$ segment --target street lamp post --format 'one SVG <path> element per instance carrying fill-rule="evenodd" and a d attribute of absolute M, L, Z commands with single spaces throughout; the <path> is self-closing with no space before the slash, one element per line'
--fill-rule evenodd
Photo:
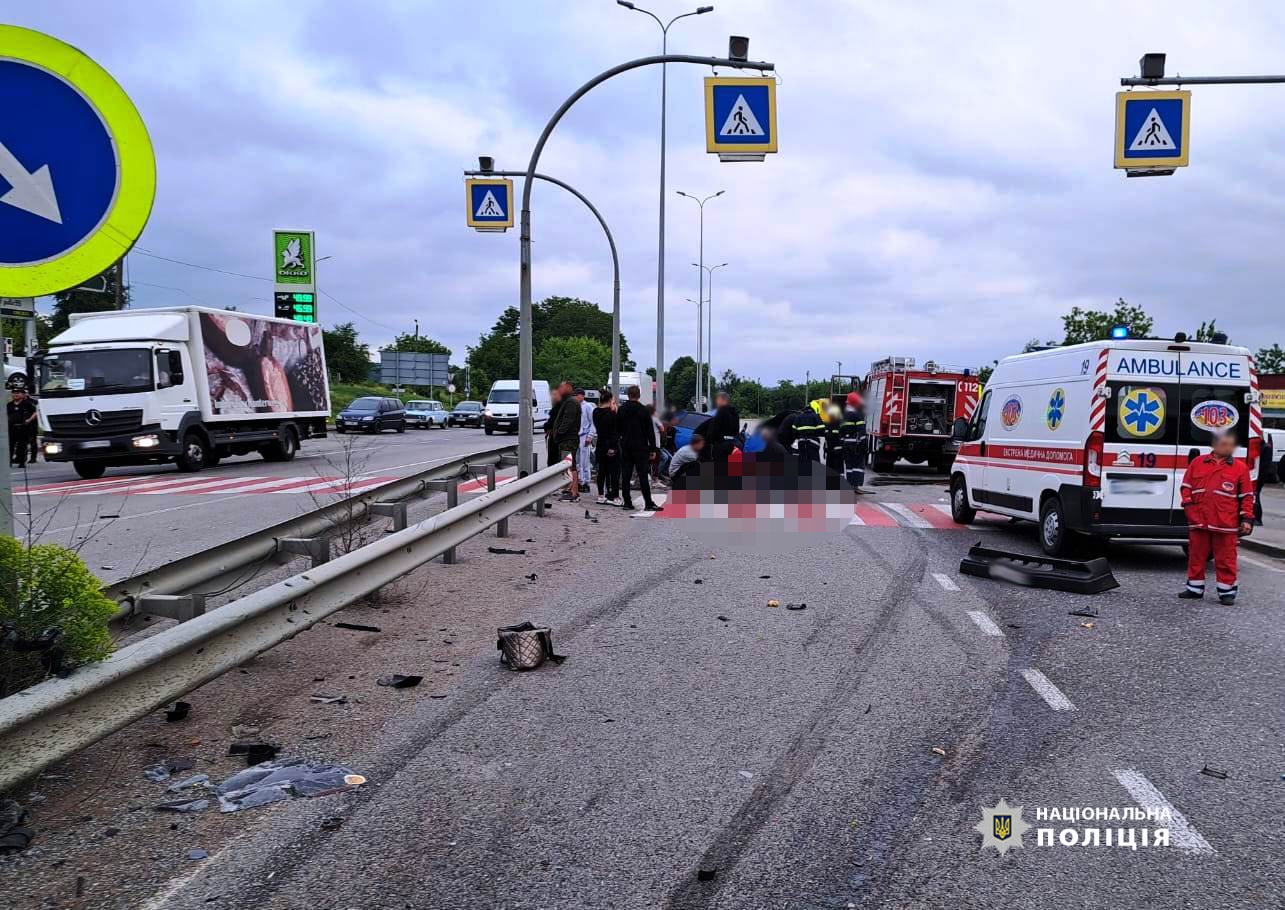
<path fill-rule="evenodd" d="M 616 244 L 613 236 L 604 218 L 598 210 L 582 193 L 563 181 L 537 172 L 534 177 L 561 187 L 573 195 L 583 203 L 595 217 L 604 231 L 610 250 L 613 263 L 613 286 L 611 388 L 614 399 L 619 399 L 619 380 L 621 353 L 620 348 L 620 267 Z M 497 171 L 490 167 L 483 166 L 478 171 L 466 171 L 465 176 L 495 176 L 511 178 L 524 178 L 527 172 L 517 171 Z M 483 163 L 489 164 L 493 159 L 482 158 Z"/>
<path fill-rule="evenodd" d="M 657 286 L 657 336 L 656 347 L 657 399 L 655 403 L 658 411 L 664 411 L 665 397 L 664 377 L 665 371 L 664 350 L 665 248 L 666 179 L 667 121 L 667 65 L 661 63 L 662 81 L 659 191 Z M 616 0 L 624 8 L 646 14 L 654 20 L 662 31 L 662 56 L 667 55 L 668 29 L 681 19 L 706 13 L 714 10 L 712 5 L 699 7 L 695 10 L 675 16 L 666 23 L 653 13 L 627 0 Z"/>
<path fill-rule="evenodd" d="M 541 154 L 552 132 L 561 119 L 576 102 L 596 86 L 619 74 L 646 66 L 670 63 L 685 63 L 703 66 L 770 71 L 776 69 L 772 63 L 739 59 L 664 54 L 632 60 L 608 69 L 586 82 L 564 101 L 548 121 L 533 148 L 525 175 L 520 215 L 519 395 L 524 406 L 519 408 L 519 471 L 525 471 L 534 466 L 534 416 L 529 407 L 532 395 L 532 337 L 531 238 L 530 205 L 532 188 Z M 734 45 L 739 56 L 744 53 L 745 40 L 738 38 Z M 663 371 L 658 369 L 658 381 L 663 382 Z"/>
<path fill-rule="evenodd" d="M 700 403 L 702 394 L 701 377 L 702 375 L 700 365 L 702 361 L 703 341 L 702 337 L 703 315 L 703 300 L 686 297 L 686 301 L 695 305 L 697 309 L 697 337 L 696 360 L 695 364 L 696 372 L 694 408 L 697 412 L 701 411 Z"/>
<path fill-rule="evenodd" d="M 697 264 L 700 269 L 700 285 L 699 296 L 702 301 L 704 300 L 704 286 L 705 268 L 703 262 L 703 221 L 704 207 L 707 202 L 724 194 L 724 189 L 703 198 L 699 198 L 678 190 L 677 194 L 697 203 L 700 211 L 699 220 L 699 260 Z M 697 410 L 702 412 L 701 401 L 705 394 L 703 381 L 704 371 L 700 357 L 700 344 L 699 340 L 703 327 L 698 332 L 697 387 Z"/>
<path fill-rule="evenodd" d="M 695 267 L 702 268 L 708 276 L 708 293 L 706 297 L 707 308 L 706 313 L 708 328 L 705 339 L 706 357 L 709 367 L 707 382 L 708 396 L 712 402 L 714 390 L 714 375 L 712 367 L 712 321 L 713 272 L 729 264 L 726 262 L 710 267 L 703 266 L 698 263 L 691 263 Z"/>

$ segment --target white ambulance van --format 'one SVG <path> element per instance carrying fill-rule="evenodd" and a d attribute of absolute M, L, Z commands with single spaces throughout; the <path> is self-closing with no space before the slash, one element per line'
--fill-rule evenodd
<path fill-rule="evenodd" d="M 1236 457 L 1245 458 L 1256 479 L 1262 443 L 1261 397 L 1249 349 L 1229 345 L 1144 339 L 1115 339 L 1056 348 L 1006 358 L 996 366 L 971 421 L 957 420 L 952 430 L 961 447 L 951 472 L 951 507 L 955 522 L 968 524 L 979 510 L 1036 521 L 1041 548 L 1051 557 L 1068 552 L 1077 539 L 1116 537 L 1185 540 L 1187 529 L 1178 489 L 1188 462 L 1207 451 L 1214 432 L 1233 432 L 1240 442 Z"/>

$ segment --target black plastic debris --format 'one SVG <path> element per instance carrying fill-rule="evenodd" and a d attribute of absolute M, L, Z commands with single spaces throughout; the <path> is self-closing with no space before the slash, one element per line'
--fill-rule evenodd
<path fill-rule="evenodd" d="M 536 581 L 538 577 L 537 573 L 530 573 L 524 577 L 529 581 Z"/>
<path fill-rule="evenodd" d="M 693 583 L 697 585 L 702 585 L 703 583 L 703 579 L 694 579 Z"/>
<path fill-rule="evenodd" d="M 806 603 L 787 603 L 784 605 L 787 610 L 796 611 L 804 610 L 808 607 Z"/>
<path fill-rule="evenodd" d="M 379 686 L 401 689 L 413 688 L 421 683 L 424 677 L 417 675 L 392 674 L 387 676 L 381 677 L 376 681 Z"/>
<path fill-rule="evenodd" d="M 345 629 L 353 631 L 374 632 L 382 632 L 381 628 L 376 626 L 353 623 L 345 622 L 337 622 L 333 624 L 335 628 Z"/>
<path fill-rule="evenodd" d="M 1087 606 L 1082 608 L 1068 612 L 1068 615 L 1089 618 L 1094 618 L 1099 616 L 1099 612 L 1097 608 L 1091 606 Z"/>
<path fill-rule="evenodd" d="M 320 825 L 321 830 L 330 831 L 338 830 L 343 824 L 345 819 L 341 816 L 330 816 L 323 819 Z"/>
<path fill-rule="evenodd" d="M 261 742 L 233 742 L 229 748 L 229 755 L 244 755 L 248 766 L 253 766 L 275 758 L 280 752 L 281 747 Z"/>
<path fill-rule="evenodd" d="M 717 878 L 717 869 L 709 868 L 702 868 L 698 870 L 698 881 L 706 882 L 713 881 Z"/>
<path fill-rule="evenodd" d="M 488 552 L 499 555 L 526 555 L 526 549 L 515 549 L 492 546 L 488 546 Z"/>
<path fill-rule="evenodd" d="M 972 547 L 959 566 L 962 574 L 1005 581 L 1020 585 L 1087 594 L 1099 593 L 1119 586 L 1106 559 L 1101 557 L 1083 561 L 1022 554 L 985 547 L 978 543 Z"/>
<path fill-rule="evenodd" d="M 167 722 L 177 722 L 183 720 L 190 714 L 191 708 L 191 704 L 184 701 L 177 701 L 174 705 L 174 707 L 166 712 L 166 718 Z"/>
<path fill-rule="evenodd" d="M 365 783 L 365 777 L 344 766 L 305 761 L 301 759 L 284 759 L 261 763 L 233 775 L 219 785 L 216 790 L 222 812 L 226 813 L 266 805 L 295 797 L 314 797 L 347 790 Z"/>
<path fill-rule="evenodd" d="M 20 852 L 27 848 L 35 835 L 34 829 L 28 826 L 30 815 L 26 809 L 14 800 L 0 800 L 0 855 L 7 855 Z"/>
<path fill-rule="evenodd" d="M 1228 779 L 1228 772 L 1218 769 L 1211 768 L 1206 765 L 1202 767 L 1200 774 L 1220 780 L 1224 780 Z"/>
<path fill-rule="evenodd" d="M 729 618 L 726 616 L 721 614 L 716 616 L 716 619 L 723 622 L 729 622 Z"/>
<path fill-rule="evenodd" d="M 764 580 L 769 579 L 773 576 L 766 574 L 765 575 L 761 575 L 760 574 L 759 579 Z"/>

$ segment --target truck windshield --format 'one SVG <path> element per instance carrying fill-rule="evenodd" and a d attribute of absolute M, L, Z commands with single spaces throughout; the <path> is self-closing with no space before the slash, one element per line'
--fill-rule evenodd
<path fill-rule="evenodd" d="M 117 349 L 52 352 L 41 359 L 39 370 L 39 397 L 65 397 L 150 391 L 154 388 L 151 350 L 144 348 Z"/>
<path fill-rule="evenodd" d="M 496 403 L 505 404 L 518 402 L 518 390 L 514 389 L 495 389 L 490 392 L 488 403 Z"/>

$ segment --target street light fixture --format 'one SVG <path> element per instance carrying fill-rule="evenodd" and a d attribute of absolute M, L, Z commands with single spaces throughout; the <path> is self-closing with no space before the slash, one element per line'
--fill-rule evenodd
<path fill-rule="evenodd" d="M 724 189 L 703 198 L 699 198 L 678 190 L 677 194 L 698 203 L 700 211 L 699 257 L 700 261 L 697 265 L 701 268 L 700 279 L 700 298 L 704 300 L 703 230 L 703 222 L 704 206 L 707 202 L 724 194 Z M 697 390 L 697 399 L 698 411 L 704 394 L 704 385 L 703 381 L 704 371 L 699 356 L 701 344 L 701 334 L 703 330 L 703 319 L 702 325 L 698 330 Z"/>
<path fill-rule="evenodd" d="M 665 373 L 664 348 L 665 254 L 666 173 L 667 125 L 667 64 L 661 64 L 662 76 L 659 201 L 658 234 L 656 360 L 657 388 L 656 404 L 658 411 L 664 410 L 665 398 L 664 377 Z M 675 16 L 666 23 L 654 13 L 626 0 L 616 0 L 621 7 L 650 16 L 662 30 L 662 55 L 667 54 L 667 40 L 669 28 L 681 19 L 713 11 L 713 5 L 700 6 L 695 10 Z"/>
<path fill-rule="evenodd" d="M 708 276 L 709 283 L 706 298 L 707 309 L 706 316 L 708 329 L 705 340 L 706 354 L 706 360 L 709 366 L 709 372 L 706 385 L 708 396 L 712 402 L 714 389 L 714 383 L 712 365 L 712 321 L 713 272 L 729 264 L 725 262 L 714 266 L 703 266 L 698 263 L 692 263 L 693 267 L 701 268 Z"/>

